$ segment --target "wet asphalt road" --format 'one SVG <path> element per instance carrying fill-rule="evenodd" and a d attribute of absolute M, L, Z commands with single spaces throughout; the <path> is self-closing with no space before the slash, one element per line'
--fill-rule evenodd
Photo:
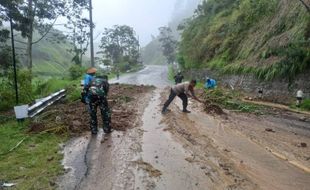
<path fill-rule="evenodd" d="M 135 171 L 137 170 L 136 166 L 132 162 L 143 159 L 141 154 L 142 142 L 141 128 L 136 128 L 126 132 L 115 131 L 109 136 L 103 134 L 102 130 L 100 130 L 98 135 L 95 137 L 87 133 L 83 136 L 72 139 L 65 145 L 64 152 L 64 157 L 63 164 L 67 172 L 64 176 L 61 176 L 58 183 L 59 185 L 58 189 L 75 190 L 93 189 L 136 189 L 136 186 L 140 185 L 142 189 L 153 182 L 145 178 L 148 174 Z M 160 89 L 170 85 L 172 85 L 167 78 L 168 74 L 168 66 L 148 66 L 136 73 L 130 73 L 122 75 L 119 79 L 110 79 L 110 83 L 134 84 L 139 85 L 153 85 Z"/>
<path fill-rule="evenodd" d="M 308 189 L 310 175 L 296 167 L 276 157 L 264 148 L 242 134 L 222 125 L 219 121 L 196 110 L 192 114 L 186 115 L 180 112 L 181 101 L 177 99 L 175 105 L 171 105 L 172 112 L 165 116 L 160 113 L 161 94 L 164 88 L 171 85 L 167 78 L 169 69 L 165 66 L 147 66 L 142 70 L 136 73 L 131 73 L 121 76 L 119 80 L 113 79 L 109 83 L 119 83 L 143 85 L 153 85 L 157 87 L 142 116 L 142 125 L 125 132 L 114 131 L 110 136 L 103 135 L 101 130 L 99 135 L 95 138 L 88 135 L 74 139 L 67 144 L 64 150 L 65 154 L 64 165 L 69 171 L 62 179 L 59 189 L 98 190 L 105 189 L 136 190 L 152 189 L 157 190 L 182 190 L 193 189 L 197 190 L 212 189 Z M 152 171 L 157 170 L 161 172 L 161 177 L 152 177 Z M 262 122 L 257 120 L 259 127 Z M 188 143 L 184 138 L 192 142 Z M 166 130 L 170 128 L 170 132 Z"/>
<path fill-rule="evenodd" d="M 111 79 L 110 83 L 121 83 L 126 84 L 145 85 L 153 85 L 157 87 L 161 87 L 161 88 L 166 86 L 171 85 L 171 83 L 168 79 L 168 67 L 166 66 L 146 66 L 144 69 L 136 73 L 131 73 L 121 76 L 119 80 L 115 79 Z"/>

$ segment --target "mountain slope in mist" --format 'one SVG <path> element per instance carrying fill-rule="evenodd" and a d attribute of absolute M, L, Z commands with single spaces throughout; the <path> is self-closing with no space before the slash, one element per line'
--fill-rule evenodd
<path fill-rule="evenodd" d="M 182 23 L 184 19 L 191 17 L 194 13 L 194 12 L 198 5 L 202 0 L 178 0 L 175 5 L 174 11 L 173 12 L 171 21 L 166 25 L 168 26 L 172 29 L 174 36 L 176 39 L 180 39 L 180 31 L 177 30 L 178 26 L 178 25 Z M 145 65 L 146 64 L 164 64 L 167 62 L 165 58 L 162 53 L 161 46 L 160 42 L 158 41 L 158 37 L 154 37 L 152 41 L 145 46 L 142 50 L 142 59 Z"/>

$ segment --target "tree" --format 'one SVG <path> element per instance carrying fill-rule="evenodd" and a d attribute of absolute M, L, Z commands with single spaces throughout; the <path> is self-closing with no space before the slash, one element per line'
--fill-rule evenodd
<path fill-rule="evenodd" d="M 120 25 L 116 25 L 112 28 L 105 28 L 105 29 L 102 35 L 100 48 L 102 49 L 103 58 L 105 59 L 107 58 L 112 60 L 112 64 L 117 65 L 117 64 L 122 62 L 126 62 L 130 65 L 136 64 L 140 55 L 139 54 L 139 42 L 135 35 L 134 29 L 130 27 L 125 25 L 119 26 Z"/>
<path fill-rule="evenodd" d="M 0 76 L 7 73 L 7 72 L 10 67 L 11 61 L 11 57 L 10 53 L 11 51 L 10 47 L 6 44 L 6 42 L 9 37 L 10 31 L 6 29 L 0 29 Z M 3 25 L 2 20 L 7 21 L 8 19 L 4 13 L 3 15 L 4 9 L 3 4 L 4 6 L 5 1 L 4 1 L 0 3 L 1 9 L 2 10 L 0 16 L 0 27 L 4 26 Z"/>
<path fill-rule="evenodd" d="M 83 13 L 83 10 L 88 9 L 89 0 L 55 0 L 51 1 L 43 0 L 1 0 L 0 4 L 1 16 L 12 17 L 14 21 L 14 29 L 21 32 L 22 36 L 26 38 L 28 42 L 18 42 L 26 45 L 26 65 L 31 72 L 32 66 L 32 46 L 46 37 L 52 30 L 55 23 L 60 16 L 65 16 L 68 20 L 67 27 L 73 29 L 73 34 L 69 38 L 73 41 L 74 47 L 72 51 L 78 56 L 73 59 L 80 64 L 82 60 L 82 55 L 84 55 L 86 51 L 88 42 L 87 41 L 89 35 L 86 29 L 85 30 L 87 24 L 89 27 L 89 20 L 82 17 Z M 36 30 L 42 35 L 37 39 L 33 39 L 33 34 Z M 1 37 L 1 31 L 0 33 L 0 39 Z"/>
<path fill-rule="evenodd" d="M 176 54 L 177 42 L 174 38 L 171 28 L 167 27 L 160 27 L 159 30 L 160 31 L 159 40 L 161 43 L 163 54 L 166 58 L 168 62 L 168 64 L 172 64 L 176 59 Z"/>
<path fill-rule="evenodd" d="M 8 46 L 2 46 L 0 49 L 0 77 L 3 76 L 8 75 L 6 74 L 10 71 L 12 63 L 11 48 Z"/>
<path fill-rule="evenodd" d="M 85 18 L 80 15 L 83 15 L 83 11 L 87 9 L 88 5 L 86 0 L 75 0 L 70 3 L 70 9 L 69 14 L 67 14 L 68 23 L 64 26 L 73 32 L 68 34 L 70 35 L 67 35 L 68 39 L 72 42 L 73 47 L 70 51 L 74 53 L 74 58 L 73 56 L 72 60 L 76 65 L 82 65 L 83 56 L 86 52 L 88 48 L 89 42 L 90 33 L 89 32 L 89 27 L 90 21 L 86 18 Z"/>
<path fill-rule="evenodd" d="M 66 6 L 66 0 L 49 1 L 43 0 L 27 0 L 29 1 L 20 8 L 25 8 L 24 15 L 29 22 L 23 23 L 28 25 L 23 27 L 27 29 L 27 66 L 30 71 L 32 68 L 32 48 L 33 44 L 37 43 L 45 37 L 49 32 L 52 28 L 56 21 L 59 16 L 65 16 L 68 9 Z M 33 38 L 34 29 L 38 29 L 38 30 L 42 36 L 39 39 L 35 40 Z M 47 23 L 48 20 L 51 23 Z"/>
<path fill-rule="evenodd" d="M 11 18 L 14 22 L 14 29 L 21 32 L 22 36 L 27 38 L 27 42 L 24 43 L 27 47 L 26 53 L 27 57 L 27 61 L 26 65 L 30 71 L 32 68 L 32 46 L 42 40 L 49 32 L 52 28 L 54 24 L 59 16 L 64 16 L 67 11 L 67 7 L 66 6 L 67 0 L 48 1 L 44 0 L 3 0 L 1 2 L 2 14 L 4 17 Z M 33 34 L 36 28 L 42 36 L 38 39 L 33 39 Z"/>

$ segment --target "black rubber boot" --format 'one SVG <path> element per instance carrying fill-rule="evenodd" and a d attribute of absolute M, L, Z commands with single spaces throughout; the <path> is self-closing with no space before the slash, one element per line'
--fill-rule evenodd
<path fill-rule="evenodd" d="M 103 128 L 104 133 L 108 134 L 112 132 L 114 130 L 110 128 Z"/>
<path fill-rule="evenodd" d="M 187 113 L 191 113 L 192 112 L 186 109 L 185 109 L 181 112 Z"/>
<path fill-rule="evenodd" d="M 91 128 L 91 133 L 94 135 L 96 135 L 98 132 L 97 126 L 91 125 L 90 130 Z"/>

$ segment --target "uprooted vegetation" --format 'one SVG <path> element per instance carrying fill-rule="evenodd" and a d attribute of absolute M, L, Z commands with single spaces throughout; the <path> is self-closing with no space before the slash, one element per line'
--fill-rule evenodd
<path fill-rule="evenodd" d="M 64 100 L 49 108 L 41 114 L 35 117 L 32 121 L 28 120 L 21 123 L 14 121 L 10 116 L 14 113 L 8 112 L 7 114 L 0 117 L 0 154 L 0 171 L 5 171 L 0 173 L 0 183 L 7 182 L 16 184 L 14 188 L 19 189 L 55 189 L 57 177 L 62 174 L 64 170 L 60 163 L 63 157 L 61 152 L 62 150 L 60 143 L 64 143 L 68 138 L 89 131 L 89 115 L 84 104 L 78 100 L 73 102 L 69 99 Z M 112 127 L 117 130 L 124 130 L 134 127 L 139 124 L 139 113 L 143 111 L 143 105 L 148 102 L 146 96 L 154 87 L 146 86 L 120 85 L 111 85 L 109 97 L 109 101 L 112 111 Z M 98 112 L 99 127 L 101 126 L 100 115 Z"/>
<path fill-rule="evenodd" d="M 36 133 L 44 133 L 46 132 L 60 134 L 65 134 L 74 135 L 82 133 L 89 130 L 89 120 L 90 122 L 89 114 L 85 105 L 79 101 L 69 102 L 65 102 L 61 102 L 54 106 L 50 108 L 42 114 L 36 117 L 32 123 L 29 132 Z M 118 130 L 125 130 L 129 128 L 135 127 L 138 114 L 138 105 L 143 103 L 145 99 L 141 98 L 141 97 L 152 90 L 154 88 L 150 86 L 119 85 L 111 85 L 108 100 L 112 115 L 112 121 L 111 125 L 113 129 Z M 98 122 L 98 127 L 99 129 L 102 125 L 100 112 L 99 108 L 97 112 Z"/>
<path fill-rule="evenodd" d="M 261 114 L 262 108 L 259 106 L 252 104 L 244 102 L 243 102 L 241 98 L 242 96 L 239 92 L 235 91 L 233 91 L 220 87 L 218 87 L 218 88 L 210 90 L 199 89 L 198 92 L 198 96 L 202 98 L 204 101 L 204 109 L 207 113 L 216 114 L 220 115 L 224 113 L 223 109 L 231 110 L 241 112 L 246 112 L 258 114 Z"/>

